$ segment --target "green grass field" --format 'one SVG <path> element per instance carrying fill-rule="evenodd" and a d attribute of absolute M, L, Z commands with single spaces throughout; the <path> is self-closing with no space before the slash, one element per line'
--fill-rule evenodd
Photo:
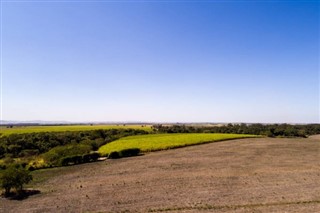
<path fill-rule="evenodd" d="M 183 134 L 163 134 L 141 135 L 125 137 L 107 144 L 99 148 L 99 152 L 103 155 L 107 155 L 114 151 L 120 151 L 125 149 L 134 148 L 139 148 L 143 152 L 162 150 L 180 147 L 211 142 L 226 140 L 243 138 L 256 137 L 260 137 L 255 135 L 235 134 L 227 134 L 205 133 L 187 133 Z"/>
<path fill-rule="evenodd" d="M 52 126 L 15 126 L 12 128 L 8 128 L 5 126 L 1 126 L 0 129 L 0 137 L 3 136 L 13 134 L 33 133 L 40 132 L 55 132 L 74 131 L 85 131 L 89 130 L 106 129 L 129 129 L 127 128 L 139 129 L 147 131 L 151 131 L 151 126 L 149 125 L 145 126 L 139 125 L 122 125 L 117 125 L 72 125 Z"/>

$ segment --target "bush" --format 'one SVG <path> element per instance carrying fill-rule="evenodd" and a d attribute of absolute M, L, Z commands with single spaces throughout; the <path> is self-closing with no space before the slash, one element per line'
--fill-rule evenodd
<path fill-rule="evenodd" d="M 18 157 L 27 157 L 34 156 L 39 154 L 39 151 L 36 149 L 26 149 L 24 150 L 23 150 L 19 153 Z"/>
<path fill-rule="evenodd" d="M 82 156 L 74 156 L 70 157 L 71 162 L 74 164 L 78 164 L 83 163 L 82 158 Z"/>
<path fill-rule="evenodd" d="M 117 151 L 111 152 L 108 156 L 108 158 L 113 159 L 115 159 L 125 157 L 130 157 L 139 155 L 140 151 L 140 149 L 138 148 L 131 148 L 129 149 L 125 149 L 118 152 Z"/>
<path fill-rule="evenodd" d="M 18 192 L 16 193 L 20 194 L 22 193 L 23 185 L 28 183 L 32 180 L 32 176 L 29 173 L 29 171 L 20 166 L 16 166 L 11 166 L 7 168 L 7 169 L 3 171 L 0 181 L 1 185 L 2 188 L 5 189 L 5 196 L 7 196 L 9 195 L 12 188 L 13 188 Z"/>
<path fill-rule="evenodd" d="M 87 154 L 82 156 L 83 160 L 84 163 L 97 161 L 100 156 L 100 154 L 98 153 L 89 153 L 91 154 Z"/>
<path fill-rule="evenodd" d="M 121 151 L 120 152 L 120 156 L 123 157 L 128 157 L 135 156 L 139 155 L 140 151 L 140 149 L 138 148 L 133 148 L 129 149 L 125 149 Z"/>
<path fill-rule="evenodd" d="M 52 149 L 46 153 L 43 154 L 43 157 L 48 164 L 50 165 L 57 166 L 62 165 L 63 161 L 69 161 L 75 164 L 81 163 L 82 159 L 82 155 L 90 152 L 91 148 L 90 145 L 80 144 L 70 144 L 72 145 L 60 146 L 56 147 Z M 71 159 L 66 159 L 64 158 L 73 158 Z"/>
<path fill-rule="evenodd" d="M 115 151 L 113 152 L 111 152 L 108 156 L 108 158 L 113 159 L 121 158 L 120 157 L 120 156 L 119 152 Z"/>
<path fill-rule="evenodd" d="M 69 156 L 65 157 L 60 160 L 60 165 L 63 166 L 73 165 L 78 164 L 92 162 L 97 161 L 100 156 L 99 153 L 88 153 L 90 154 L 81 155 Z"/>

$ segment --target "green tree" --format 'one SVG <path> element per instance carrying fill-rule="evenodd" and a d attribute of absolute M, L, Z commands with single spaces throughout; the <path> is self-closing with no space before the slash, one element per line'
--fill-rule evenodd
<path fill-rule="evenodd" d="M 14 165 L 16 166 L 11 166 L 4 170 L 0 179 L 0 182 L 1 186 L 5 191 L 5 196 L 7 196 L 9 195 L 12 188 L 14 188 L 18 194 L 21 194 L 23 189 L 23 184 L 27 184 L 28 183 L 32 180 L 32 176 L 29 172 L 29 171 L 24 168 L 20 166 Z"/>

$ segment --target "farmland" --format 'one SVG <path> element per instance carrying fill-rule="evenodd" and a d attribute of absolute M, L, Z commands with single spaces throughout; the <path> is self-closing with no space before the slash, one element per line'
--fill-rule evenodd
<path fill-rule="evenodd" d="M 205 143 L 219 141 L 234 139 L 254 137 L 258 137 L 254 135 L 238 134 L 227 134 L 193 133 L 186 133 L 184 134 L 163 134 L 143 135 L 124 137 L 100 147 L 99 152 L 103 155 L 107 155 L 112 152 L 116 151 L 120 151 L 124 149 L 139 148 L 143 152 L 147 152 L 174 148 Z"/>
<path fill-rule="evenodd" d="M 13 134 L 35 133 L 42 132 L 56 132 L 75 131 L 85 131 L 103 129 L 103 130 L 114 129 L 136 129 L 148 131 L 151 131 L 151 126 L 149 125 L 58 125 L 56 126 L 14 126 L 10 128 L 3 126 L 0 127 L 0 136 L 3 136 Z"/>
<path fill-rule="evenodd" d="M 0 212 L 144 212 L 241 212 L 320 212 L 320 166 L 319 162 L 320 144 L 320 137 L 313 136 L 309 138 L 254 138 L 226 141 L 219 143 L 210 143 L 201 145 L 150 153 L 141 156 L 65 167 L 33 171 L 34 181 L 27 187 L 41 191 L 41 193 L 20 201 L 8 200 L 0 197 Z"/>
<path fill-rule="evenodd" d="M 220 212 L 267 212 L 279 210 L 279 212 L 296 210 L 300 211 L 320 210 L 319 183 L 319 162 L 320 140 L 318 136 L 311 136 L 307 138 L 271 138 L 250 134 L 204 133 L 191 133 L 202 129 L 187 129 L 183 126 L 165 130 L 171 133 L 161 132 L 156 128 L 137 126 L 105 126 L 105 129 L 95 126 L 80 130 L 78 126 L 64 126 L 59 129 L 52 127 L 51 131 L 44 125 L 38 133 L 26 127 L 17 127 L 17 130 L 25 128 L 30 132 L 8 133 L 0 138 L 2 149 L 2 158 L 0 164 L 6 165 L 6 162 L 25 164 L 27 169 L 32 168 L 33 181 L 26 187 L 39 193 L 20 201 L 0 198 L 0 212 L 160 212 L 164 211 L 181 212 L 215 211 Z M 114 160 L 110 159 L 100 162 L 94 162 L 93 154 L 107 156 L 111 153 L 136 148 L 144 152 L 141 156 Z M 189 133 L 172 133 L 174 131 L 189 131 Z M 229 124 L 228 129 L 235 128 Z M 57 167 L 49 169 L 40 168 Z M 159 152 L 152 151 L 167 150 Z"/>

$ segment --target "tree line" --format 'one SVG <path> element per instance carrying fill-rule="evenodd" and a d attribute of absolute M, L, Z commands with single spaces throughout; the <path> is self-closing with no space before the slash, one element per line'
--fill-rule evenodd
<path fill-rule="evenodd" d="M 230 124 L 219 126 L 206 126 L 184 125 L 164 125 L 160 124 L 151 126 L 155 132 L 164 133 L 226 133 L 243 134 L 247 134 L 264 135 L 270 137 L 306 137 L 310 135 L 320 134 L 320 124 L 307 124 L 303 125 L 283 124 L 234 124 L 228 123 Z"/>

